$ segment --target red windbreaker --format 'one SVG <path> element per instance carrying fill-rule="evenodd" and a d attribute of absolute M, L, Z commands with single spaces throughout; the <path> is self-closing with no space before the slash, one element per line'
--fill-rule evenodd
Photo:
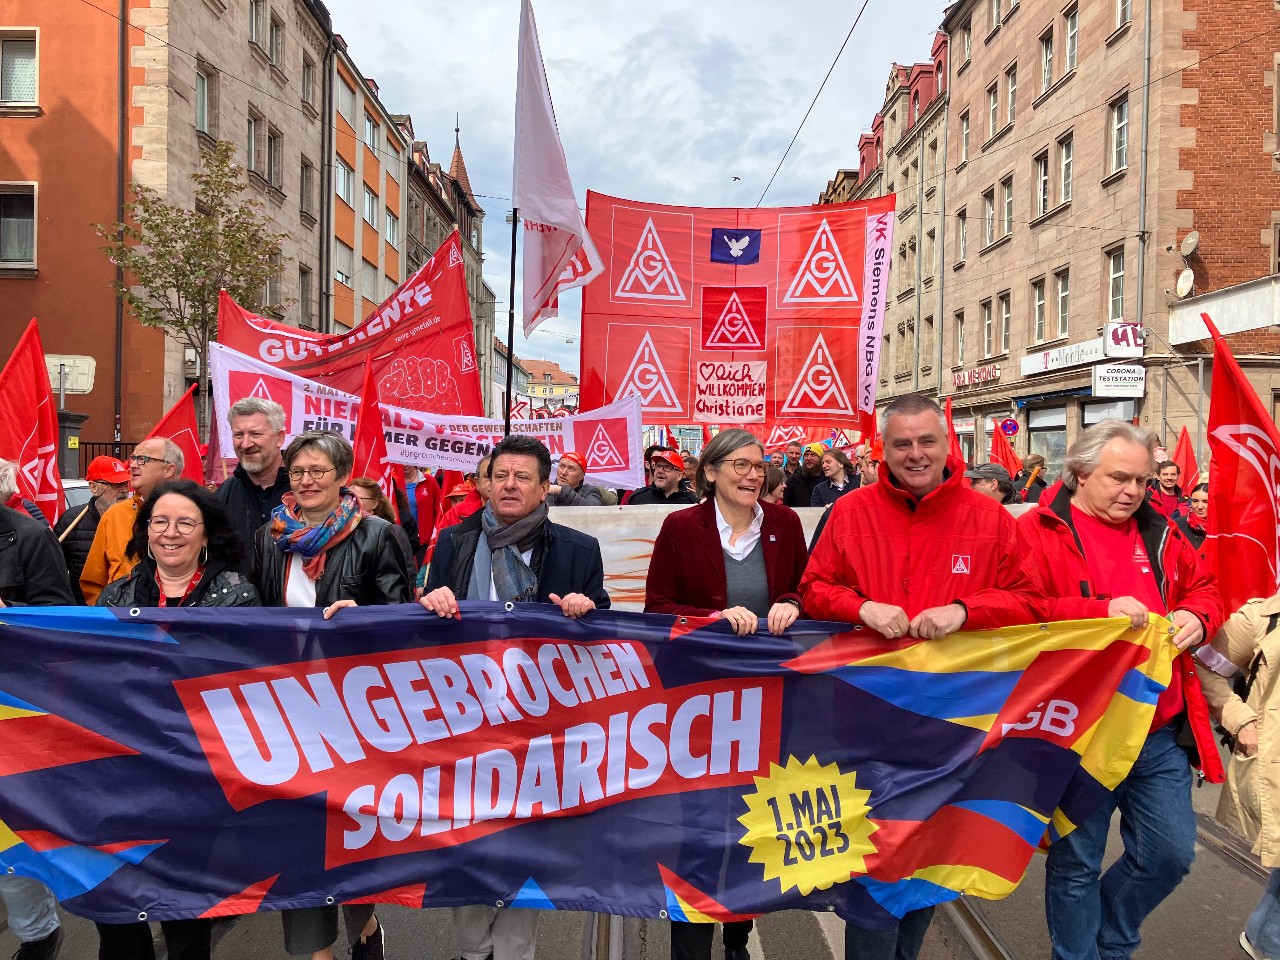
<path fill-rule="evenodd" d="M 940 486 L 919 500 L 895 485 L 885 463 L 881 463 L 878 483 L 857 489 L 836 501 L 810 558 L 800 585 L 806 617 L 859 623 L 862 604 L 868 600 L 900 606 L 910 618 L 927 609 L 959 601 L 969 610 L 964 629 L 975 630 L 1044 621 L 1036 580 L 1025 568 L 1025 550 L 1019 546 L 1016 520 L 1005 507 L 963 485 L 964 462 L 948 457 L 949 474 Z"/>
<path fill-rule="evenodd" d="M 1019 518 L 1020 532 L 1035 552 L 1031 561 L 1046 596 L 1049 620 L 1106 618 L 1111 596 L 1105 586 L 1092 583 L 1083 550 L 1070 519 L 1071 492 L 1059 482 L 1042 493 L 1038 507 Z M 1196 616 L 1204 626 L 1206 642 L 1215 635 L 1223 620 L 1222 605 L 1215 580 L 1195 549 L 1175 525 L 1146 500 L 1134 515 L 1148 556 L 1153 562 L 1158 587 L 1167 610 L 1184 609 Z M 1209 782 L 1222 782 L 1224 774 L 1207 707 L 1190 650 L 1175 659 L 1174 669 L 1181 671 L 1185 706 L 1200 760 L 1199 768 Z"/>

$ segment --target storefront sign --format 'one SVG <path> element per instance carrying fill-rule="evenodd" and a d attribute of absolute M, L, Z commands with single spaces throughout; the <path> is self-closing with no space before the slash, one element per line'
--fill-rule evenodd
<path fill-rule="evenodd" d="M 1142 324 L 1135 322 L 1125 322 L 1109 321 L 1104 332 L 1104 352 L 1107 357 L 1120 358 L 1134 358 L 1143 356 L 1145 343 Z"/>
<path fill-rule="evenodd" d="M 1030 354 L 1024 357 L 1021 362 L 1021 374 L 1026 376 L 1097 362 L 1105 358 L 1103 337 L 1098 338 Z"/>
<path fill-rule="evenodd" d="M 999 364 L 989 364 L 984 366 L 957 372 L 953 375 L 953 386 L 958 387 L 965 387 L 999 380 L 1001 372 Z"/>
<path fill-rule="evenodd" d="M 1142 397 L 1145 390 L 1145 369 L 1142 365 L 1130 364 L 1100 364 L 1093 367 L 1093 379 L 1092 392 L 1095 397 Z"/>

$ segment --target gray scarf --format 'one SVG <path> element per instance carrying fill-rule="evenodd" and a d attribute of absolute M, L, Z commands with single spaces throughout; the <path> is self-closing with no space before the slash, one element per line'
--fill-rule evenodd
<path fill-rule="evenodd" d="M 490 574 L 499 600 L 521 602 L 534 601 L 537 594 L 537 578 L 531 566 L 523 561 L 522 554 L 535 547 L 543 532 L 548 515 L 547 507 L 544 501 L 525 517 L 505 527 L 498 521 L 491 505 L 486 505 L 481 517 L 483 536 L 477 547 L 469 595 L 478 594 L 475 599 L 488 599 L 488 582 Z"/>

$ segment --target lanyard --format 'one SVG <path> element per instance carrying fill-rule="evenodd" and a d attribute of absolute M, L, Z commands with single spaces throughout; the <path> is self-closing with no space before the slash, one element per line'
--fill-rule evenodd
<path fill-rule="evenodd" d="M 204 567 L 202 566 L 197 568 L 178 604 L 179 607 L 183 606 L 188 598 L 197 587 L 202 579 L 204 571 Z M 161 582 L 158 568 L 156 574 L 156 582 L 159 589 L 159 598 L 158 607 L 166 607 L 168 604 L 168 600 Z"/>

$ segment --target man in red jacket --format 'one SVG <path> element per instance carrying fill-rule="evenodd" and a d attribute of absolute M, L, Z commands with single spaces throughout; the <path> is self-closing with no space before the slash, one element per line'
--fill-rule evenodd
<path fill-rule="evenodd" d="M 1062 481 L 1043 492 L 1037 508 L 1019 519 L 1022 534 L 1034 546 L 1028 564 L 1044 582 L 1051 620 L 1129 616 L 1135 628 L 1146 625 L 1148 611 L 1167 616 L 1178 630 L 1171 639 L 1179 651 L 1169 687 L 1160 695 L 1150 733 L 1128 777 L 1110 795 L 1109 803 L 1050 847 L 1046 868 L 1046 912 L 1055 960 L 1129 958 L 1140 942 L 1140 924 L 1175 888 L 1191 867 L 1196 835 L 1188 757 L 1198 761 L 1207 780 L 1222 782 L 1222 768 L 1190 650 L 1213 636 L 1224 618 L 1216 583 L 1182 533 L 1143 497 L 1155 466 L 1156 436 L 1124 421 L 1108 419 L 1085 430 L 1067 452 Z M 1124 854 L 1102 875 L 1099 874 L 1114 810 L 1120 809 Z"/>
<path fill-rule="evenodd" d="M 885 637 L 939 638 L 963 628 L 984 629 L 1044 620 L 1036 583 L 1027 570 L 1013 515 L 1000 504 L 963 485 L 964 462 L 949 458 L 945 415 L 937 404 L 922 395 L 908 395 L 891 402 L 882 413 L 883 458 L 876 483 L 863 486 L 836 501 L 815 544 L 799 588 L 807 617 L 863 624 Z M 846 924 L 845 960 L 913 960 L 918 956 L 934 908 L 909 911 L 895 928 L 873 932 Z"/>

